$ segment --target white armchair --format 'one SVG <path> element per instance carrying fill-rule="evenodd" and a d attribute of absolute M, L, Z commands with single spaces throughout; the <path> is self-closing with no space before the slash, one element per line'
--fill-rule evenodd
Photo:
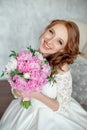
<path fill-rule="evenodd" d="M 84 54 L 83 56 L 79 56 L 76 60 L 74 64 L 71 65 L 72 74 L 73 78 L 73 91 L 72 95 L 81 105 L 85 107 L 86 111 L 87 109 L 87 35 L 86 37 L 87 33 L 87 23 L 86 23 L 79 21 L 71 19 L 73 21 L 78 25 L 80 32 L 80 52 L 81 50 Z"/>

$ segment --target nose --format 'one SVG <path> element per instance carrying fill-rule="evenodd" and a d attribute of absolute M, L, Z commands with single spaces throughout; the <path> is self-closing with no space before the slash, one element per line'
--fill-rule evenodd
<path fill-rule="evenodd" d="M 55 37 L 50 37 L 52 38 L 47 39 L 48 44 L 53 45 L 55 41 Z"/>

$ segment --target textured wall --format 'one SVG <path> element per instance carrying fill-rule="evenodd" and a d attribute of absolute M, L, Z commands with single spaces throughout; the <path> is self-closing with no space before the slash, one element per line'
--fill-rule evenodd
<path fill-rule="evenodd" d="M 58 19 L 71 18 L 78 19 L 85 22 L 86 20 L 87 22 L 87 0 L 0 0 L 0 74 L 2 69 L 3 71 L 4 66 L 7 62 L 8 61 L 8 57 L 10 50 L 16 50 L 16 51 L 20 50 L 24 48 L 29 44 L 33 44 L 31 45 L 35 48 L 37 48 L 39 44 L 39 40 L 38 40 L 40 35 L 43 30 L 43 29 L 48 23 L 50 21 L 53 19 Z"/>

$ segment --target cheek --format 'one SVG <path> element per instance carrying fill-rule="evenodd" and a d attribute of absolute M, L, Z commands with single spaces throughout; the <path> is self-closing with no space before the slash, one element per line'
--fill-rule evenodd
<path fill-rule="evenodd" d="M 45 40 L 43 39 L 45 38 L 44 35 L 44 33 L 40 38 L 40 43 Z"/>
<path fill-rule="evenodd" d="M 55 52 L 57 52 L 61 50 L 62 48 L 60 45 L 56 44 L 55 44 L 53 48 Z"/>
<path fill-rule="evenodd" d="M 52 38 L 52 34 L 47 31 L 48 32 L 45 32 L 42 36 L 43 39 L 48 39 Z"/>

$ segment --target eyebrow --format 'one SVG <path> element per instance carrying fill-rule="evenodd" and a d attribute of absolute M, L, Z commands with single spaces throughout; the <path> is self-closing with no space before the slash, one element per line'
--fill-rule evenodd
<path fill-rule="evenodd" d="M 51 28 L 47 28 L 50 29 L 55 30 L 52 28 L 54 27 L 49 27 Z"/>

